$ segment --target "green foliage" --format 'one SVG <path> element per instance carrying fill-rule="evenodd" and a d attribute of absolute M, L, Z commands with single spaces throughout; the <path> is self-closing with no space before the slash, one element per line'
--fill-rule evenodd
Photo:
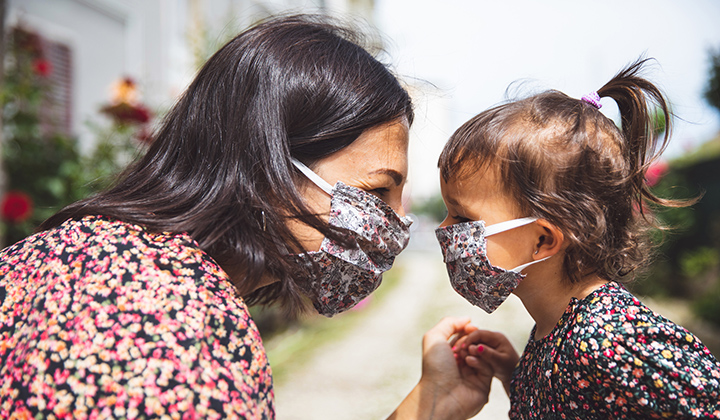
<path fill-rule="evenodd" d="M 693 303 L 692 308 L 695 313 L 701 318 L 710 322 L 720 327 L 720 311 L 718 308 L 718 302 L 720 302 L 720 287 L 716 287 L 704 294 Z"/>
<path fill-rule="evenodd" d="M 657 138 L 665 132 L 667 126 L 667 122 L 665 113 L 660 110 L 662 109 L 656 109 L 653 115 L 653 132 Z"/>
<path fill-rule="evenodd" d="M 26 236 L 41 222 L 62 206 L 68 204 L 83 194 L 81 185 L 78 148 L 75 140 L 57 132 L 52 125 L 52 121 L 41 121 L 40 109 L 48 103 L 47 94 L 51 87 L 45 73 L 37 71 L 39 63 L 48 66 L 43 57 L 38 38 L 31 33 L 15 28 L 8 46 L 5 77 L 1 96 L 4 116 L 3 133 L 4 142 L 2 150 L 8 191 L 22 191 L 31 198 L 34 211 L 26 220 L 5 223 L 4 235 L 5 243 L 10 244 Z"/>
<path fill-rule="evenodd" d="M 133 138 L 136 129 L 130 125 L 116 124 L 105 127 L 96 123 L 93 128 L 97 137 L 95 150 L 86 157 L 80 153 L 77 140 L 63 133 L 41 111 L 51 103 L 52 85 L 47 77 L 52 68 L 44 58 L 39 38 L 31 32 L 16 28 L 12 32 L 5 60 L 5 79 L 0 95 L 4 117 L 3 132 L 2 157 L 6 173 L 7 191 L 16 191 L 28 196 L 32 202 L 30 216 L 15 220 L 4 216 L 2 227 L 2 241 L 4 245 L 10 245 L 31 234 L 39 224 L 65 206 L 106 187 L 113 177 L 137 151 L 137 143 Z"/>
<path fill-rule="evenodd" d="M 720 250 L 709 247 L 702 247 L 682 253 L 680 257 L 680 264 L 681 272 L 685 277 L 692 278 L 698 277 L 714 269 L 720 265 Z"/>
<path fill-rule="evenodd" d="M 444 220 L 447 214 L 447 209 L 441 195 L 438 194 L 412 204 L 412 213 L 419 215 L 427 216 L 439 223 Z"/>
<path fill-rule="evenodd" d="M 714 157 L 698 153 L 693 160 L 686 156 L 671 163 L 669 169 L 653 187 L 653 192 L 660 197 L 678 199 L 702 198 L 691 207 L 668 208 L 653 208 L 652 210 L 662 225 L 668 227 L 668 231 L 654 231 L 653 240 L 660 245 L 660 256 L 651 268 L 647 279 L 634 285 L 633 289 L 639 293 L 660 296 L 670 296 L 692 300 L 693 309 L 697 315 L 720 326 L 720 307 L 717 303 L 720 296 L 720 225 L 718 221 L 720 217 L 720 174 L 716 171 L 720 162 L 720 157 Z"/>
<path fill-rule="evenodd" d="M 717 110 L 720 111 L 720 47 L 718 50 L 710 51 L 710 65 L 709 80 L 704 92 L 704 96 L 707 102 Z"/>

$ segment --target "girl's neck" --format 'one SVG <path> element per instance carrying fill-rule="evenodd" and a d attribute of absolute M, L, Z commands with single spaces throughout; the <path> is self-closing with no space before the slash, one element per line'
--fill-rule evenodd
<path fill-rule="evenodd" d="M 583 299 L 608 281 L 595 275 L 590 275 L 575 283 L 571 283 L 567 280 L 559 276 L 545 281 L 538 281 L 534 279 L 527 283 L 518 296 L 536 323 L 536 327 L 534 339 L 538 340 L 548 335 L 555 327 L 567 308 L 572 298 Z"/>

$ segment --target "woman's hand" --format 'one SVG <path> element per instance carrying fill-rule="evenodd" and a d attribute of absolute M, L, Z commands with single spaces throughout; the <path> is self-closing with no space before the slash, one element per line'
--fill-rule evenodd
<path fill-rule="evenodd" d="M 477 330 L 470 322 L 470 318 L 445 318 L 423 336 L 423 357 L 422 376 L 419 382 L 389 419 L 399 420 L 434 419 L 466 419 L 476 415 L 487 402 L 492 378 L 494 373 L 490 364 L 480 359 L 474 360 L 472 366 L 457 362 L 449 340 L 455 336 L 465 336 Z"/>
<path fill-rule="evenodd" d="M 513 371 L 518 362 L 519 358 L 518 354 L 505 335 L 501 333 L 485 330 L 476 329 L 459 338 L 453 349 L 457 356 L 459 363 L 464 363 L 468 366 L 483 372 L 487 370 L 488 363 L 494 372 L 495 376 L 501 381 L 508 395 L 510 394 L 510 382 Z"/>

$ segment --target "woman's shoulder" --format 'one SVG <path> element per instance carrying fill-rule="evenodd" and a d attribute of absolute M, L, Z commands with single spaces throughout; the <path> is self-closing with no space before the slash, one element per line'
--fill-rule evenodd
<path fill-rule="evenodd" d="M 127 300 L 135 305 L 143 304 L 166 308 L 169 301 L 191 299 L 194 305 L 218 306 L 237 313 L 247 313 L 247 309 L 224 271 L 187 233 L 152 233 L 141 226 L 99 216 L 87 216 L 78 220 L 68 220 L 56 228 L 35 234 L 0 252 L 0 284 L 7 289 L 33 290 L 32 296 L 60 288 L 86 298 L 103 300 L 108 296 Z"/>
<path fill-rule="evenodd" d="M 0 313 L 0 338 L 14 342 L 16 349 L 29 348 L 31 341 L 40 350 L 30 353 L 0 348 L 0 361 L 14 361 L 14 367 L 0 367 L 0 381 L 25 376 L 39 378 L 31 383 L 15 383 L 20 389 L 49 389 L 48 405 L 61 396 L 62 382 L 43 383 L 45 377 L 70 373 L 85 383 L 106 382 L 108 392 L 97 392 L 95 403 L 103 404 L 131 384 L 152 379 L 145 392 L 151 402 L 170 391 L 184 393 L 191 405 L 187 408 L 206 411 L 226 406 L 225 415 L 244 413 L 272 412 L 272 378 L 260 336 L 246 306 L 223 271 L 187 234 L 151 233 L 140 226 L 94 216 L 67 222 L 56 228 L 33 236 L 2 252 L 1 269 L 9 273 L 0 280 L 0 284 L 7 292 Z M 44 375 L 26 357 L 50 362 Z M 96 365 L 89 371 L 81 366 L 89 357 Z M 174 405 L 159 404 L 164 414 L 171 414 Z M 10 397 L 0 392 L 0 401 Z M 118 372 L 109 378 L 105 372 Z M 45 331 L 38 337 L 33 331 Z M 196 398 L 202 394 L 213 398 Z"/>
<path fill-rule="evenodd" d="M 220 268 L 197 244 L 187 233 L 153 233 L 138 225 L 99 216 L 87 216 L 79 220 L 71 219 L 56 228 L 37 233 L 7 248 L 0 253 L 0 274 L 20 277 L 51 276 L 63 273 L 76 277 L 88 276 L 94 273 L 110 273 L 118 277 L 169 275 L 200 277 L 208 275 L 227 277 Z"/>

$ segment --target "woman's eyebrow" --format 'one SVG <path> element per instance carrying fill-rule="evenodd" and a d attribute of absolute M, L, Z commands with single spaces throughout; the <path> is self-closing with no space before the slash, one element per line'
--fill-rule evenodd
<path fill-rule="evenodd" d="M 383 174 L 391 177 L 396 185 L 397 186 L 401 185 L 406 177 L 399 172 L 393 169 L 383 168 L 370 172 L 369 175 Z"/>
<path fill-rule="evenodd" d="M 450 196 L 445 196 L 444 198 L 447 202 L 449 204 L 453 206 L 460 207 L 461 207 L 460 203 L 457 200 Z"/>

